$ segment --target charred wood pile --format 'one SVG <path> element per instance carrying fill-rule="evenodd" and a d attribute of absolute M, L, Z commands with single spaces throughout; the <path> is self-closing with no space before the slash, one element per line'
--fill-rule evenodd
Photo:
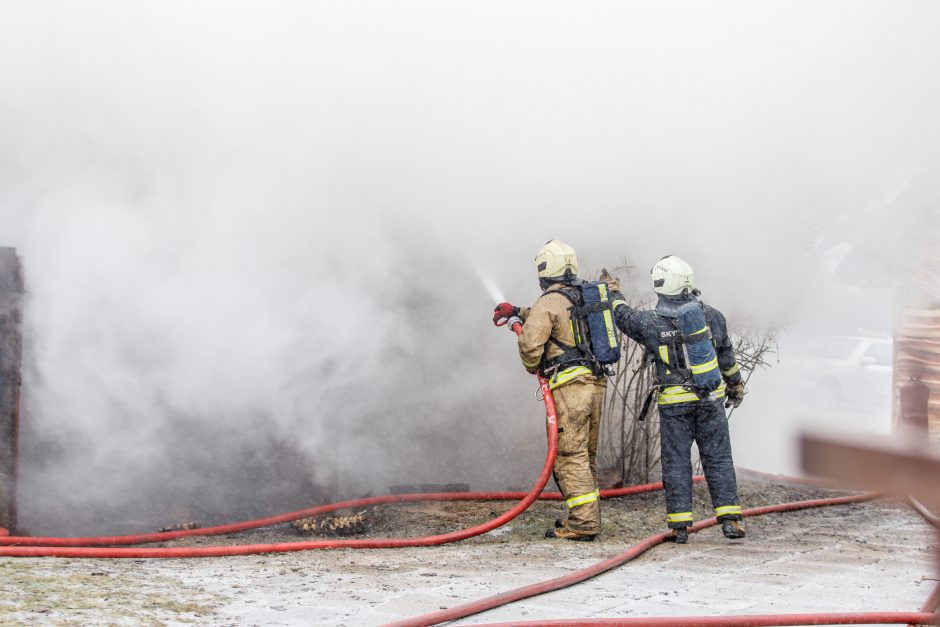
<path fill-rule="evenodd" d="M 292 527 L 299 533 L 303 535 L 312 535 L 332 537 L 359 535 L 365 532 L 368 526 L 368 521 L 366 517 L 366 511 L 362 510 L 348 515 L 329 515 L 299 519 L 291 523 Z"/>

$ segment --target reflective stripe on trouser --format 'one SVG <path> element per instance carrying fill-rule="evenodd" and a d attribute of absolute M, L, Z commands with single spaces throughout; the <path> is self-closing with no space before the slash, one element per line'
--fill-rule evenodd
<path fill-rule="evenodd" d="M 701 401 L 672 407 L 660 407 L 660 425 L 663 478 L 668 514 L 678 514 L 692 511 L 692 478 L 691 447 L 694 441 L 698 447 L 713 506 L 720 518 L 741 519 L 726 413 L 721 401 Z M 687 521 L 670 521 L 667 517 L 668 527 L 677 528 L 687 525 Z"/>
<path fill-rule="evenodd" d="M 568 507 L 568 514 L 565 526 L 572 531 L 584 534 L 596 534 L 600 532 L 600 503 L 595 471 L 596 455 L 604 390 L 604 386 L 593 382 L 573 381 L 553 391 L 558 416 L 558 451 L 554 467 L 554 476 Z"/>
<path fill-rule="evenodd" d="M 600 492 L 599 489 L 586 494 L 571 497 L 566 499 L 566 506 L 570 509 L 590 503 L 599 500 L 600 496 Z"/>
<path fill-rule="evenodd" d="M 685 524 L 688 523 L 690 524 L 693 520 L 693 513 L 691 512 L 668 513 L 666 519 L 668 523 L 681 523 Z"/>

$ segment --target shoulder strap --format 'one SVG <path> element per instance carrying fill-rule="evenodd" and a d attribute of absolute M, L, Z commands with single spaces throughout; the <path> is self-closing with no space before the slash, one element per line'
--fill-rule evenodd
<path fill-rule="evenodd" d="M 560 294 L 569 300 L 573 306 L 577 307 L 581 306 L 580 290 L 575 287 L 563 287 L 556 290 L 548 291 L 542 293 L 539 298 L 549 295 L 556 294 Z"/>
<path fill-rule="evenodd" d="M 548 341 L 562 350 L 563 354 L 551 360 L 547 360 L 543 354 L 542 372 L 553 366 L 567 366 L 566 364 L 576 364 L 586 365 L 594 361 L 589 350 L 577 344 L 577 334 L 574 346 L 568 346 L 556 338 L 550 336 Z M 568 309 L 573 325 L 578 325 L 578 312 L 582 306 L 583 299 L 578 285 L 560 287 L 554 290 L 544 292 L 539 298 L 552 294 L 559 294 L 565 297 L 572 305 Z"/>

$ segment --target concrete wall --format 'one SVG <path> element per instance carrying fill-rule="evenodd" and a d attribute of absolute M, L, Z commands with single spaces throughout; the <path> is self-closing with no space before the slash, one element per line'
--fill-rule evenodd
<path fill-rule="evenodd" d="M 13 248 L 0 248 L 0 527 L 12 530 L 16 528 L 16 486 L 18 455 L 19 416 L 22 352 L 22 308 L 24 288 L 21 262 Z"/>

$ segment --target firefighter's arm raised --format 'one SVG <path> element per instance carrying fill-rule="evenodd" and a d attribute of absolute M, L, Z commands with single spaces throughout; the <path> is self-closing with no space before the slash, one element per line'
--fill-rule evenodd
<path fill-rule="evenodd" d="M 641 319 L 640 312 L 634 309 L 627 304 L 624 296 L 620 290 L 620 280 L 614 277 L 604 268 L 601 273 L 600 280 L 608 283 L 611 293 L 612 308 L 615 322 L 620 331 L 632 339 L 642 344 L 644 338 Z"/>
<path fill-rule="evenodd" d="M 620 291 L 616 291 L 611 294 L 612 305 L 615 323 L 621 332 L 642 345 L 644 337 L 642 322 L 643 312 L 634 309 L 627 304 L 623 295 Z"/>

